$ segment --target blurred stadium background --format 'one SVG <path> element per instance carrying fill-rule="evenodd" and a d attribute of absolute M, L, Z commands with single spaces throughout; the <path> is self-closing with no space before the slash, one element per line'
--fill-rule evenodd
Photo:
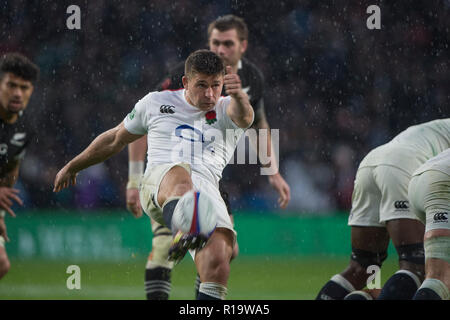
<path fill-rule="evenodd" d="M 292 200 L 286 212 L 277 209 L 275 195 L 256 165 L 228 166 L 225 181 L 230 192 L 241 251 L 239 258 L 231 265 L 229 299 L 313 299 L 323 284 L 347 264 L 350 250 L 349 231 L 346 222 L 356 169 L 360 161 L 369 150 L 387 141 L 410 125 L 449 116 L 449 1 L 390 2 L 386 1 L 222 1 L 48 1 L 0 0 L 0 54 L 19 50 L 41 67 L 41 76 L 26 112 L 32 113 L 39 132 L 39 143 L 28 148 L 18 186 L 25 207 L 15 207 L 17 219 L 6 218 L 11 242 L 6 245 L 13 267 L 0 284 L 0 299 L 143 299 L 143 268 L 152 243 L 148 218 L 134 219 L 125 209 L 124 199 L 128 165 L 126 152 L 81 173 L 78 187 L 56 194 L 51 193 L 54 176 L 61 166 L 88 145 L 95 136 L 120 122 L 138 100 L 151 90 L 171 65 L 183 60 L 193 50 L 206 47 L 206 30 L 208 23 L 220 15 L 231 13 L 244 17 L 250 30 L 249 49 L 246 56 L 262 70 L 266 79 L 265 106 L 271 128 L 280 128 L 280 154 L 281 170 L 291 187 Z M 188 256 L 173 272 L 173 299 L 192 299 L 195 274 L 193 263 Z M 68 290 L 66 268 L 71 264 L 80 265 L 82 274 L 82 290 Z M 368 30 L 366 8 L 373 3 L 381 7 L 382 30 Z M 68 30 L 66 9 L 71 3 L 81 7 L 81 30 Z M 390 256 L 383 267 L 382 280 L 386 280 L 396 267 L 396 256 L 391 246 Z"/>

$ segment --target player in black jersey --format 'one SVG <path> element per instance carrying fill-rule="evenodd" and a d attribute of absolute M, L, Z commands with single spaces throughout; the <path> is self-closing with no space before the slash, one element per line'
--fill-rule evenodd
<path fill-rule="evenodd" d="M 19 190 L 13 188 L 19 173 L 20 162 L 24 155 L 26 148 L 33 138 L 34 134 L 27 121 L 24 116 L 24 111 L 27 106 L 33 91 L 33 84 L 37 79 L 39 72 L 38 67 L 21 54 L 15 53 L 2 55 L 0 65 L 0 279 L 8 272 L 10 265 L 4 244 L 8 239 L 6 226 L 4 221 L 6 213 L 15 218 L 15 213 L 11 208 L 14 201 L 22 206 L 22 201 L 18 195 Z"/>
<path fill-rule="evenodd" d="M 260 70 L 243 56 L 247 49 L 248 43 L 248 30 L 244 20 L 233 15 L 227 15 L 218 18 L 208 26 L 208 41 L 210 50 L 215 52 L 224 60 L 225 64 L 232 67 L 233 74 L 237 72 L 240 78 L 243 90 L 248 94 L 255 113 L 253 128 L 258 129 L 268 129 L 267 149 L 270 153 L 270 162 L 262 165 L 270 168 L 276 173 L 268 176 L 269 182 L 280 195 L 278 202 L 281 208 L 285 209 L 290 199 L 290 188 L 278 171 L 278 165 L 271 147 L 270 128 L 265 115 L 263 94 L 264 88 L 264 79 Z M 172 241 L 172 234 L 168 229 L 152 221 L 152 228 L 153 234 L 152 249 L 146 266 L 145 285 L 147 299 L 168 299 L 171 287 L 170 277 L 173 263 L 167 259 L 168 251 Z M 138 188 L 144 168 L 144 164 L 147 148 L 147 140 L 146 136 L 129 145 L 129 180 L 127 186 L 127 207 L 137 218 L 143 214 L 139 200 Z M 181 63 L 169 71 L 169 75 L 160 82 L 155 90 L 174 90 L 184 88 L 181 80 L 184 73 L 184 64 Z M 231 215 L 227 192 L 220 186 L 220 190 L 223 198 Z M 233 259 L 238 253 L 237 242 L 233 252 Z M 196 286 L 197 291 L 200 283 L 199 277 L 197 277 Z"/>

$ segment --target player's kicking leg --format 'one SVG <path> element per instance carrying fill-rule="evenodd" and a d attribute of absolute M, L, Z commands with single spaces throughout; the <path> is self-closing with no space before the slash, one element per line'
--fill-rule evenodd
<path fill-rule="evenodd" d="M 223 189 L 223 185 L 219 182 L 219 190 L 222 198 L 225 204 L 233 226 L 234 228 L 234 217 L 232 213 L 230 205 L 228 192 L 227 192 Z M 195 297 L 197 298 L 198 296 L 200 284 L 201 284 L 200 276 L 197 272 L 197 274 L 194 287 L 195 291 Z M 239 252 L 239 246 L 237 241 L 236 239 L 233 249 L 232 255 L 230 261 L 230 262 L 238 256 Z"/>
<path fill-rule="evenodd" d="M 170 219 L 177 202 L 182 195 L 193 188 L 190 176 L 190 167 L 186 164 L 174 165 L 169 164 L 157 166 L 150 171 L 143 177 L 139 193 L 140 204 L 145 213 L 150 216 L 152 224 L 152 231 L 153 235 L 152 244 L 152 250 L 150 254 L 146 265 L 145 280 L 145 287 L 147 299 L 158 300 L 168 299 L 171 288 L 171 271 L 175 263 L 169 260 L 169 250 L 172 245 L 174 232 L 166 226 L 163 212 L 166 211 L 167 219 L 170 228 L 171 226 Z"/>
<path fill-rule="evenodd" d="M 162 215 L 161 220 L 171 231 L 174 237 L 170 248 L 169 249 L 168 259 L 176 264 L 183 258 L 189 249 L 194 249 L 202 247 L 205 243 L 207 239 L 201 235 L 186 233 L 184 234 L 172 229 L 172 218 L 174 211 L 183 195 L 193 189 L 193 185 L 189 170 L 181 166 L 174 166 L 164 174 L 158 189 L 156 198 L 158 207 L 161 203 Z"/>
<path fill-rule="evenodd" d="M 226 285 L 229 273 L 229 264 L 235 240 L 235 235 L 232 230 L 231 220 L 226 228 L 218 227 L 208 240 L 206 247 L 199 251 L 198 249 L 202 248 L 206 241 L 201 239 L 196 235 L 187 234 L 180 237 L 175 236 L 173 241 L 172 250 L 169 250 L 169 261 L 172 255 L 178 262 L 183 257 L 187 250 L 192 249 L 197 251 L 195 258 L 196 265 L 202 282 L 200 285 L 198 299 L 223 299 L 226 295 L 227 290 Z M 152 218 L 170 228 L 173 235 L 177 230 L 172 230 L 172 215 L 181 197 L 187 192 L 193 189 L 193 183 L 191 177 L 190 166 L 183 164 L 178 165 L 162 165 L 155 168 L 149 172 L 149 176 L 144 178 L 141 185 L 140 198 L 144 211 L 151 214 Z M 227 216 L 225 205 L 223 205 L 222 214 Z"/>

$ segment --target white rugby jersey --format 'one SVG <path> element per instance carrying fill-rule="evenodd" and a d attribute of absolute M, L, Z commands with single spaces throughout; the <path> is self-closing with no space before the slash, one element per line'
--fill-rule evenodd
<path fill-rule="evenodd" d="M 383 165 L 390 165 L 395 166 L 411 174 L 424 162 L 440 153 L 444 150 L 450 148 L 450 118 L 446 118 L 432 121 L 409 127 L 395 137 L 389 142 L 372 150 L 361 162 L 360 167 Z"/>
<path fill-rule="evenodd" d="M 231 101 L 231 97 L 220 97 L 217 103 L 211 111 L 203 111 L 193 106 L 186 101 L 184 89 L 173 91 L 151 92 L 137 102 L 133 110 L 124 118 L 124 126 L 130 133 L 141 135 L 147 134 L 148 149 L 147 154 L 147 164 L 146 171 L 157 165 L 161 164 L 185 162 L 190 164 L 193 172 L 196 172 L 217 185 L 221 178 L 223 169 L 232 157 L 238 141 L 245 131 L 237 126 L 226 113 L 226 109 Z"/>
<path fill-rule="evenodd" d="M 432 158 L 427 161 L 416 170 L 413 175 L 419 175 L 425 171 L 434 170 L 440 171 L 450 176 L 450 149 L 446 149 L 446 150 L 440 153 L 436 156 Z"/>

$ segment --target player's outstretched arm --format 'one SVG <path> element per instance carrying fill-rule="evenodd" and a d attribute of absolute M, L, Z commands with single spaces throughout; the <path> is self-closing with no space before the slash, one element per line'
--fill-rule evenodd
<path fill-rule="evenodd" d="M 144 170 L 145 158 L 147 150 L 147 136 L 142 136 L 142 137 L 128 145 L 129 165 L 129 173 L 127 186 L 126 191 L 126 206 L 129 211 L 137 218 L 143 215 L 142 208 L 140 203 L 139 194 L 139 186 Z"/>
<path fill-rule="evenodd" d="M 68 188 L 70 184 L 75 185 L 78 172 L 93 165 L 104 161 L 119 152 L 128 144 L 142 136 L 129 133 L 125 128 L 123 122 L 121 124 L 101 134 L 82 152 L 63 167 L 56 176 L 54 183 L 54 192 L 58 192 L 64 188 Z"/>
<path fill-rule="evenodd" d="M 254 117 L 254 112 L 249 100 L 248 96 L 242 89 L 240 77 L 237 74 L 233 73 L 230 66 L 226 66 L 226 74 L 224 77 L 225 92 L 232 97 L 229 107 L 227 109 L 227 114 L 233 121 L 237 125 L 241 128 L 248 128 L 252 124 Z"/>

